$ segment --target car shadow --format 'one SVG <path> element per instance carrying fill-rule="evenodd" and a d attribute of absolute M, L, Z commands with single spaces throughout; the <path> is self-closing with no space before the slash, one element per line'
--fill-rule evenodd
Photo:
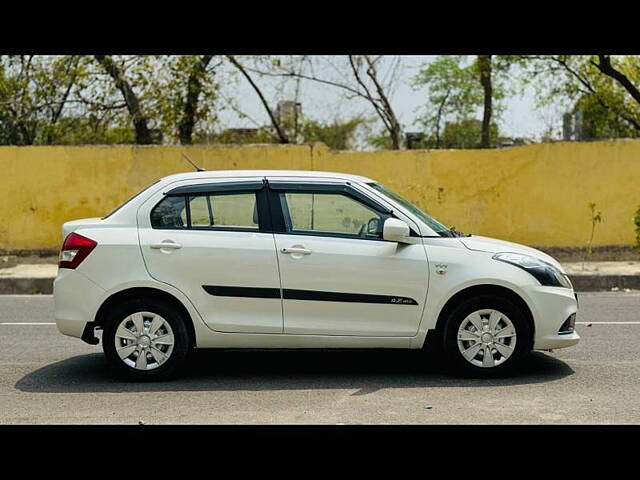
<path fill-rule="evenodd" d="M 508 377 L 489 379 L 462 378 L 451 375 L 439 362 L 427 361 L 422 351 L 390 350 L 336 350 L 328 351 L 306 350 L 204 350 L 195 352 L 183 374 L 178 379 L 155 382 L 125 382 L 115 377 L 101 353 L 79 355 L 39 368 L 20 379 L 15 386 L 19 391 L 42 393 L 111 393 L 205 391 L 255 391 L 311 389 L 358 389 L 352 395 L 364 395 L 388 388 L 475 387 L 521 385 L 555 381 L 573 374 L 573 370 L 563 361 L 541 352 L 533 352 L 526 358 L 518 372 Z"/>

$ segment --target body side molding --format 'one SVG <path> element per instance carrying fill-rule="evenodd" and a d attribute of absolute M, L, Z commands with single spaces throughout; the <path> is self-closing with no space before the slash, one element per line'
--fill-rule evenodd
<path fill-rule="evenodd" d="M 418 303 L 414 298 L 400 296 L 354 293 L 289 289 L 282 289 L 282 298 L 292 300 L 324 301 L 341 302 L 370 303 L 408 305 L 418 305 Z M 274 288 L 245 287 L 223 286 L 217 286 L 203 285 L 203 289 L 209 294 L 217 296 L 243 297 L 256 298 L 280 298 L 280 288 Z"/>

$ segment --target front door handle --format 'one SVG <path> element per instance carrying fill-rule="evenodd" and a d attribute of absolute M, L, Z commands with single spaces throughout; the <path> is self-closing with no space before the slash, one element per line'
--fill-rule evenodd
<path fill-rule="evenodd" d="M 305 248 L 299 247 L 289 247 L 287 248 L 283 248 L 282 247 L 281 252 L 287 254 L 295 254 L 308 255 L 312 253 L 311 250 Z"/>
<path fill-rule="evenodd" d="M 151 249 L 178 249 L 182 248 L 182 245 L 174 242 L 168 241 L 164 241 L 166 242 L 154 243 L 150 244 Z"/>

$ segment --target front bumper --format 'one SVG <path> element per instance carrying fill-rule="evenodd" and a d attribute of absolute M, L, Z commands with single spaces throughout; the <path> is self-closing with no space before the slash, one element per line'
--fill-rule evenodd
<path fill-rule="evenodd" d="M 70 269 L 60 268 L 53 285 L 54 303 L 54 312 L 57 328 L 62 334 L 82 339 L 86 325 L 94 320 L 96 306 L 100 304 L 105 294 L 104 290 L 78 271 Z"/>
<path fill-rule="evenodd" d="M 536 286 L 526 292 L 534 316 L 535 330 L 533 350 L 546 350 L 562 348 L 573 346 L 579 342 L 580 337 L 575 330 L 571 333 L 558 333 L 562 326 L 569 316 L 578 312 L 577 298 L 573 290 L 565 288 Z"/>

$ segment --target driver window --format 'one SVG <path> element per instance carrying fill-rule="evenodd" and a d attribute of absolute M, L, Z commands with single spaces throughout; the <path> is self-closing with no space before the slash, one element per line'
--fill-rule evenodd
<path fill-rule="evenodd" d="M 298 192 L 280 194 L 280 199 L 285 217 L 285 221 L 288 231 L 294 233 L 322 233 L 346 235 L 367 238 L 381 238 L 383 218 L 381 214 L 350 197 L 339 193 L 324 193 Z"/>

